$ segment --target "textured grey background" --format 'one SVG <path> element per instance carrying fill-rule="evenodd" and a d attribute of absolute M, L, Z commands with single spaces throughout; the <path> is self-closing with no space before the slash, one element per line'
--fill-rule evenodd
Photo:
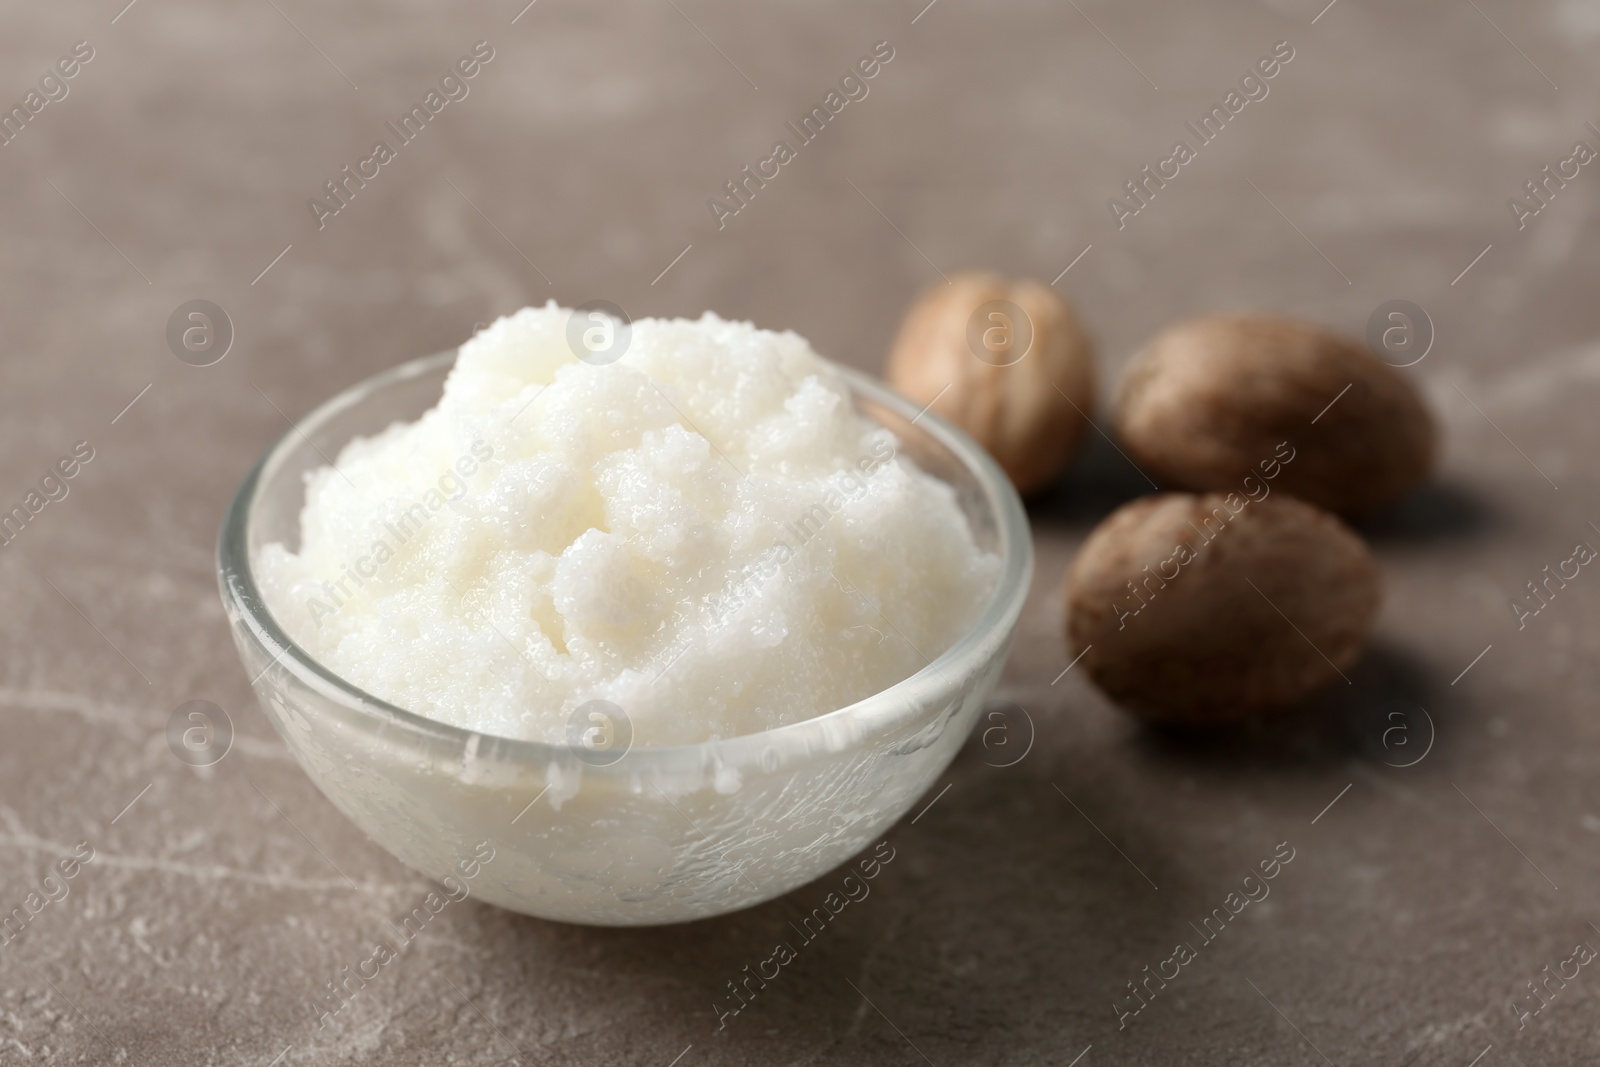
<path fill-rule="evenodd" d="M 1600 7 L 1590 0 L 1336 0 L 990 2 L 752 3 L 676 0 L 581 5 L 571 0 L 481 3 L 146 0 L 66 0 L 0 12 L 0 101 L 19 100 L 52 60 L 86 38 L 97 56 L 0 156 L 0 502 L 8 509 L 73 442 L 89 440 L 97 457 L 0 557 L 0 912 L 19 906 L 56 858 L 86 840 L 97 857 L 0 955 L 0 1063 L 279 1064 L 641 1064 L 1062 1064 L 1297 1064 L 1531 1065 L 1592 1063 L 1600 1033 L 1600 972 L 1587 967 L 1522 1031 L 1507 1005 L 1583 939 L 1600 947 L 1600 727 L 1594 714 L 1597 576 L 1587 571 L 1520 633 L 1507 602 L 1600 520 L 1594 472 L 1600 371 L 1596 167 L 1587 167 L 1519 234 L 1505 201 L 1599 120 Z M 1369 526 L 1389 585 L 1378 636 L 1353 681 L 1278 723 L 1202 743 L 1142 732 L 1064 668 L 1057 584 L 1074 547 L 1107 509 L 1144 486 L 1102 442 L 1034 512 L 1039 570 L 1003 694 L 1029 710 L 1037 738 L 1020 764 L 973 740 L 934 807 L 891 835 L 898 855 L 873 888 L 721 1034 L 710 1004 L 828 889 L 827 880 L 744 914 L 686 927 L 622 932 L 557 926 L 470 903 L 452 905 L 422 941 L 319 1033 L 308 1000 L 428 889 L 339 818 L 292 763 L 252 704 L 214 593 L 213 535 L 234 485 L 290 417 L 382 367 L 447 347 L 480 323 L 531 301 L 613 299 L 634 315 L 719 313 L 804 332 L 827 355 L 875 370 L 906 300 L 945 271 L 981 265 L 1049 280 L 1092 245 L 1061 282 L 1100 340 L 1105 382 L 1138 343 L 1166 322 L 1207 309 L 1256 308 L 1300 314 L 1357 334 L 1381 302 L 1406 297 L 1429 310 L 1439 341 L 1413 373 L 1439 410 L 1447 444 L 1437 483 Z M 304 203 L 478 39 L 497 50 L 482 76 L 320 233 Z M 720 233 L 704 203 L 881 38 L 898 53 L 870 89 Z M 1104 203 L 1278 40 L 1297 56 L 1230 128 L 1119 233 Z M 1111 1003 L 1283 840 L 1298 851 L 1273 888 L 1120 1033 Z M 240 735 L 230 756 L 206 772 L 180 765 L 162 735 L 170 711 L 193 697 L 228 708 Z M 232 353 L 212 368 L 186 367 L 165 348 L 166 316 L 197 296 L 222 304 L 238 330 Z M 1401 770 L 1426 739 L 1383 748 L 1381 711 L 1396 698 L 1428 708 L 1437 734 L 1425 760 Z"/>

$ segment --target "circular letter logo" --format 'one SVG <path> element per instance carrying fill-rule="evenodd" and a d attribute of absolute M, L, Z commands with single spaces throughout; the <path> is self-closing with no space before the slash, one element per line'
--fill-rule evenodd
<path fill-rule="evenodd" d="M 966 333 L 969 350 L 980 360 L 993 366 L 1004 367 L 1020 362 L 1030 352 L 1034 339 L 1033 325 L 1027 313 L 1014 303 L 1004 300 L 993 300 L 980 305 L 969 318 Z"/>
<path fill-rule="evenodd" d="M 609 301 L 595 300 L 582 304 L 571 313 L 567 322 L 566 337 L 569 348 L 578 359 L 597 366 L 607 365 L 619 359 L 627 352 L 631 339 L 631 320 L 621 307 Z"/>
<path fill-rule="evenodd" d="M 1391 300 L 1379 306 L 1370 316 L 1367 324 L 1366 339 L 1370 351 L 1381 360 L 1396 368 L 1411 366 L 1421 361 L 1431 349 L 1434 339 L 1434 327 L 1426 311 L 1413 302 L 1405 300 Z"/>
<path fill-rule="evenodd" d="M 1371 728 L 1375 741 L 1374 752 L 1383 763 L 1396 768 L 1406 768 L 1418 764 L 1430 753 L 1435 737 L 1435 729 L 1427 710 L 1417 704 L 1401 700 L 1392 700 L 1381 705 L 1373 715 Z"/>
<path fill-rule="evenodd" d="M 215 703 L 204 700 L 191 700 L 178 707 L 170 714 L 166 730 L 166 738 L 170 750 L 183 763 L 196 767 L 211 766 L 220 761 L 230 750 L 234 734 L 232 723 L 226 712 Z"/>
<path fill-rule="evenodd" d="M 170 314 L 166 327 L 166 337 L 169 348 L 176 357 L 191 366 L 202 367 L 213 365 L 221 360 L 230 350 L 234 335 L 231 319 L 219 305 L 207 300 L 195 299 L 183 303 Z"/>
<path fill-rule="evenodd" d="M 1000 768 L 1014 766 L 1028 755 L 1034 742 L 1035 732 L 1031 717 L 1021 705 L 1010 701 L 997 701 L 985 708 L 982 719 L 981 745 L 989 757 L 984 760 L 987 765 Z"/>
<path fill-rule="evenodd" d="M 600 767 L 609 766 L 621 760 L 630 749 L 633 738 L 631 723 L 627 715 L 618 705 L 604 699 L 594 699 L 581 704 L 569 715 L 566 733 L 568 747 L 579 760 L 591 766 Z"/>

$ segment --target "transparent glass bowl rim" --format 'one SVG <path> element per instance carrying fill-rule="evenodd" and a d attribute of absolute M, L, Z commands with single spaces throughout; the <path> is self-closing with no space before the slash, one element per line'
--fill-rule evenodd
<path fill-rule="evenodd" d="M 737 764 L 753 760 L 772 747 L 788 752 L 809 750 L 815 741 L 830 749 L 829 736 L 846 720 L 866 738 L 915 716 L 930 700 L 941 699 L 984 664 L 993 632 L 1014 627 L 1030 588 L 1033 565 L 1032 541 L 1025 509 L 1008 477 L 982 447 L 953 425 L 858 370 L 830 362 L 855 394 L 916 424 L 961 463 L 975 480 L 995 518 L 1001 571 L 992 593 L 974 624 L 952 645 L 910 677 L 855 703 L 800 721 L 763 731 L 696 743 L 636 747 L 609 769 L 636 772 L 646 759 L 673 764 L 699 764 L 706 750 L 714 750 L 718 762 Z M 219 535 L 217 555 L 222 594 L 252 638 L 274 660 L 264 671 L 282 667 L 293 674 L 301 684 L 366 721 L 374 731 L 402 730 L 454 748 L 474 751 L 478 757 L 534 766 L 565 760 L 572 755 L 566 745 L 496 736 L 422 716 L 366 692 L 328 668 L 290 638 L 270 612 L 256 582 L 249 547 L 249 527 L 262 479 L 300 439 L 309 439 L 322 424 L 389 386 L 435 372 L 454 363 L 459 350 L 453 349 L 404 363 L 354 384 L 318 406 L 271 444 L 246 475 L 226 511 Z"/>

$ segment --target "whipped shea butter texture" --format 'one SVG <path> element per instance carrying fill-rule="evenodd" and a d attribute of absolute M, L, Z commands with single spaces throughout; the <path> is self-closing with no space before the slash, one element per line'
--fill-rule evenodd
<path fill-rule="evenodd" d="M 979 549 L 950 489 L 898 455 L 895 436 L 855 412 L 842 377 L 799 336 L 717 319 L 634 321 L 623 357 L 605 364 L 577 359 L 567 337 L 570 312 L 551 303 L 503 318 L 464 344 L 438 405 L 417 420 L 347 444 L 334 465 L 309 474 L 298 552 L 269 543 L 255 561 L 266 602 L 290 635 L 325 666 L 366 691 L 416 713 L 487 734 L 564 744 L 569 714 L 591 699 L 610 700 L 630 717 L 635 745 L 687 743 L 754 732 L 816 716 L 870 696 L 913 674 L 970 628 L 997 579 L 999 560 Z"/>

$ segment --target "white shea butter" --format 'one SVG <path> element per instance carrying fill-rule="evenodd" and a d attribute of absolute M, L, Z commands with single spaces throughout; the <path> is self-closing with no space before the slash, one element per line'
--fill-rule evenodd
<path fill-rule="evenodd" d="M 298 551 L 269 543 L 256 559 L 261 589 L 274 615 L 296 641 L 331 670 L 368 692 L 422 715 L 488 734 L 564 744 L 572 712 L 595 698 L 616 704 L 631 720 L 634 746 L 696 742 L 764 730 L 829 712 L 878 692 L 914 673 L 970 628 L 998 578 L 999 560 L 978 547 L 951 490 L 898 455 L 895 436 L 854 411 L 844 380 L 801 337 L 719 319 L 634 321 L 623 358 L 603 365 L 577 359 L 568 342 L 569 311 L 552 303 L 504 317 L 464 344 L 437 406 L 417 420 L 347 444 L 332 467 L 308 474 Z"/>

